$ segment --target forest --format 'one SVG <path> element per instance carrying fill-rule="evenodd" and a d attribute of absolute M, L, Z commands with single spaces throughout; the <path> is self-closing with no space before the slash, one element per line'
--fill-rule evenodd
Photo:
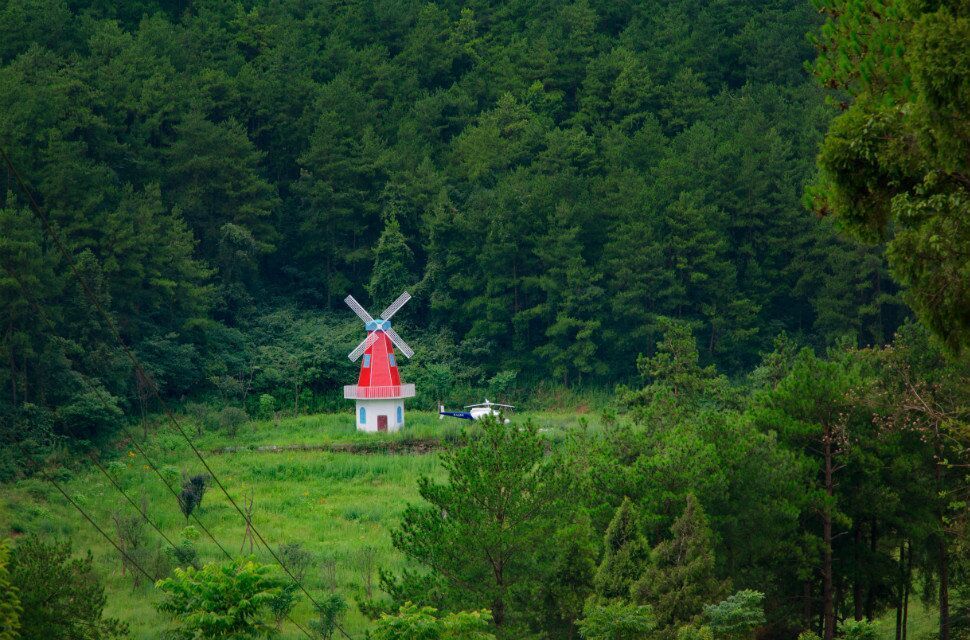
<path fill-rule="evenodd" d="M 321 0 L 0 0 L 0 540 L 0 639 L 223 638 L 713 640 L 956 640 L 970 637 L 970 42 L 968 0 Z M 377 311 L 406 290 L 414 297 L 393 322 L 415 352 L 400 374 L 418 387 L 405 433 L 368 439 L 357 433 L 342 388 L 358 375 L 347 354 L 364 337 L 346 295 Z M 515 403 L 518 416 L 456 429 L 429 412 L 486 398 Z M 340 505 L 320 517 L 301 510 L 301 481 Z M 253 537 L 252 495 L 265 528 L 288 540 Z M 46 593 L 61 578 L 80 596 Z M 250 554 L 232 553 L 235 545 L 245 530 Z"/>

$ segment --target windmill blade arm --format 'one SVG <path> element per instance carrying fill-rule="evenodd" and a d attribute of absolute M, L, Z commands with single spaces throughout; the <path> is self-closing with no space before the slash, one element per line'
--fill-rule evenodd
<path fill-rule="evenodd" d="M 348 354 L 349 359 L 353 362 L 360 358 L 360 357 L 378 338 L 378 332 L 375 331 L 370 333 L 355 349 Z"/>
<path fill-rule="evenodd" d="M 411 295 L 406 291 L 405 291 L 381 313 L 381 319 L 388 320 L 402 307 L 411 299 Z"/>
<path fill-rule="evenodd" d="M 392 328 L 387 328 L 385 332 L 394 344 L 394 345 L 398 347 L 403 355 L 410 359 L 414 355 L 414 351 L 410 347 Z"/>
<path fill-rule="evenodd" d="M 370 315 L 356 300 L 352 295 L 349 295 L 343 300 L 365 324 L 373 321 L 373 319 Z"/>

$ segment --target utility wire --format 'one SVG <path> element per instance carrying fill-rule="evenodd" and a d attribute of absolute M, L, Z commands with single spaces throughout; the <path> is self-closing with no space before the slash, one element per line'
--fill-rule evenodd
<path fill-rule="evenodd" d="M 115 481 L 92 454 L 88 454 L 92 461 L 112 484 L 125 498 L 154 530 L 175 550 L 176 546 Z M 38 316 L 46 322 L 51 329 L 51 334 L 56 335 L 55 327 L 49 316 L 30 294 L 23 282 L 16 273 L 4 262 L 2 266 L 9 276 L 16 281 L 24 297 L 34 309 Z M 137 441 L 125 424 L 121 422 L 121 428 L 132 444 L 145 459 L 169 491 L 181 502 L 181 497 L 172 487 L 145 451 L 138 445 Z M 214 536 L 195 513 L 192 513 L 193 519 L 212 541 L 222 552 L 228 560 L 232 561 L 233 557 Z M 100 388 L 93 385 L 84 376 L 80 376 L 81 381 L 90 391 L 95 393 L 107 409 L 111 407 Z M 285 617 L 305 635 L 312 640 L 313 636 L 289 614 Z"/>
<path fill-rule="evenodd" d="M 318 610 L 320 605 L 301 582 L 292 573 L 245 514 L 230 494 L 178 421 L 162 397 L 153 379 L 148 375 L 135 355 L 124 341 L 114 321 L 94 294 L 86 280 L 80 275 L 73 257 L 43 211 L 4 148 L 0 146 L 0 152 L 10 172 L 18 186 L 27 198 L 30 209 L 42 224 L 48 236 L 55 245 L 81 287 L 85 295 L 102 317 L 107 327 L 132 364 L 137 374 L 144 379 L 169 420 L 187 443 L 231 504 L 245 521 L 249 522 L 252 531 L 275 560 Z M 336 627 L 346 639 L 354 640 L 339 623 Z"/>
<path fill-rule="evenodd" d="M 63 488 L 49 475 L 43 474 L 45 479 L 52 484 L 83 517 L 133 566 L 137 568 L 142 575 L 153 584 L 156 579 L 152 576 L 127 554 L 122 547 L 111 538 L 75 500 L 71 498 Z"/>
<path fill-rule="evenodd" d="M 147 515 L 140 505 L 136 504 L 132 498 L 128 494 L 114 479 L 95 457 L 93 453 L 88 455 L 91 460 L 112 485 L 143 518 L 174 550 L 176 546 L 168 537 Z"/>
<path fill-rule="evenodd" d="M 145 450 L 141 447 L 136 437 L 124 422 L 119 422 L 120 429 L 127 438 L 132 446 L 145 460 L 154 473 L 159 477 L 166 488 L 175 498 L 177 502 L 181 502 L 181 497 Z M 24 297 L 32 307 L 39 318 L 43 320 L 49 327 L 52 335 L 56 335 L 56 328 L 49 316 L 31 294 L 23 281 L 9 265 L 4 262 L 0 264 L 8 275 L 16 281 Z M 79 379 L 89 392 L 94 393 L 105 407 L 110 410 L 113 406 L 104 395 L 104 390 L 90 382 L 83 374 Z M 232 556 L 216 538 L 199 518 L 197 514 L 193 513 L 192 517 L 206 535 L 220 550 L 228 559 L 233 560 Z"/>

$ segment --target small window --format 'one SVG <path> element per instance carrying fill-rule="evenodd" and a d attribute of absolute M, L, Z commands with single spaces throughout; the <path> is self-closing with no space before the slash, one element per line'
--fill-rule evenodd
<path fill-rule="evenodd" d="M 399 424 L 403 422 L 403 407 L 399 405 L 397 408 L 397 421 Z"/>
<path fill-rule="evenodd" d="M 364 407 L 359 408 L 359 423 L 362 424 L 366 424 L 366 411 Z"/>
<path fill-rule="evenodd" d="M 389 363 L 391 367 L 396 366 L 396 362 L 395 355 L 390 353 L 389 358 Z"/>
<path fill-rule="evenodd" d="M 370 354 L 366 354 L 363 358 L 363 367 L 365 368 L 369 368 L 371 364 L 371 356 Z"/>

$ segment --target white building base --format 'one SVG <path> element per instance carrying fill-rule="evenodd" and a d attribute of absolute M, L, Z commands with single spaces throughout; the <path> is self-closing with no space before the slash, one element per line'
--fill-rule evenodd
<path fill-rule="evenodd" d="M 404 415 L 403 398 L 391 398 L 389 399 L 360 399 L 356 401 L 355 421 L 358 431 L 371 432 L 396 432 L 404 425 Z"/>

